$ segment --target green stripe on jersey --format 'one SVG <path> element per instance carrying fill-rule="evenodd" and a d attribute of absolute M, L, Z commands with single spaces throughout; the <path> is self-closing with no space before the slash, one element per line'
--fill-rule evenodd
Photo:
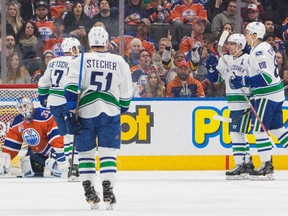
<path fill-rule="evenodd" d="M 283 85 L 282 81 L 279 82 L 275 84 L 276 85 L 262 87 L 260 88 L 253 89 L 252 91 L 255 96 L 257 95 L 258 96 L 270 94 L 276 93 L 281 91 L 282 89 L 283 91 Z"/>
<path fill-rule="evenodd" d="M 90 104 L 96 100 L 100 100 L 99 99 L 109 103 L 110 104 L 112 104 L 116 106 L 120 109 L 120 104 L 114 96 L 108 93 L 104 92 L 100 92 L 88 91 L 81 100 L 80 102 L 80 106 L 84 106 L 85 105 Z"/>

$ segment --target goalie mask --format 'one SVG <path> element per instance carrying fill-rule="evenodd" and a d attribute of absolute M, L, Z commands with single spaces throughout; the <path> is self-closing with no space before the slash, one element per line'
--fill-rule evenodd
<path fill-rule="evenodd" d="M 61 48 L 64 54 L 65 53 L 71 53 L 75 55 L 79 53 L 79 50 L 81 45 L 78 39 L 72 37 L 70 38 L 64 38 L 64 39 L 61 44 Z M 74 53 L 72 48 L 75 47 L 77 51 L 78 52 Z"/>
<path fill-rule="evenodd" d="M 25 120 L 31 120 L 33 119 L 33 115 L 34 107 L 33 103 L 30 98 L 29 98 L 25 96 L 20 98 L 19 98 L 16 104 L 16 109 L 18 110 Z"/>

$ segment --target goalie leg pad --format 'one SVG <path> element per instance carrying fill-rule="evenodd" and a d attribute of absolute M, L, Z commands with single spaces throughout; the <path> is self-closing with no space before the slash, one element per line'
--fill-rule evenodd
<path fill-rule="evenodd" d="M 11 165 L 11 158 L 9 154 L 4 152 L 1 152 L 0 150 L 0 175 L 9 174 Z"/>
<path fill-rule="evenodd" d="M 32 168 L 30 156 L 26 156 L 20 159 L 21 167 L 24 177 L 33 177 L 35 173 L 34 172 Z"/>

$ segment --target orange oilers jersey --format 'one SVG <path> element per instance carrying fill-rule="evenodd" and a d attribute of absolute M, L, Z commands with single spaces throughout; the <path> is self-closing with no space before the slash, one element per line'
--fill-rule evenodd
<path fill-rule="evenodd" d="M 183 52 L 183 53 L 187 54 L 188 51 L 192 49 L 192 44 L 191 37 L 187 36 L 184 36 L 182 40 L 179 47 L 179 51 Z M 203 39 L 199 40 L 196 39 L 195 43 L 195 47 L 201 47 L 202 45 L 202 40 Z"/>
<path fill-rule="evenodd" d="M 190 76 L 188 78 L 186 83 L 184 85 L 178 77 L 177 75 L 167 86 L 166 97 L 178 97 L 176 98 L 182 97 L 186 98 L 201 97 L 205 97 L 205 93 L 202 85 L 201 82 Z"/>
<path fill-rule="evenodd" d="M 37 27 L 42 39 L 44 40 L 48 38 L 49 38 L 49 37 L 54 31 L 54 25 L 53 21 L 55 20 L 51 19 L 46 19 L 46 21 L 41 21 L 37 19 L 35 22 L 35 24 Z"/>
<path fill-rule="evenodd" d="M 47 50 L 52 50 L 53 54 L 55 57 L 62 56 L 63 56 L 63 52 L 61 46 L 61 44 L 64 38 L 47 38 L 44 42 L 44 53 Z"/>
<path fill-rule="evenodd" d="M 17 155 L 21 148 L 22 143 L 26 143 L 34 152 L 45 156 L 49 154 L 51 147 L 60 148 L 64 148 L 64 140 L 63 136 L 60 136 L 55 120 L 50 111 L 50 110 L 42 108 L 34 108 L 34 114 L 33 119 L 30 124 L 25 123 L 21 115 L 20 114 L 16 116 L 10 126 L 9 130 L 5 139 L 2 151 L 10 154 L 12 160 Z"/>
<path fill-rule="evenodd" d="M 52 17 L 56 18 L 54 19 L 61 18 L 62 12 L 64 12 L 64 11 L 66 7 L 67 6 L 63 5 L 59 4 L 61 5 L 54 5 L 50 6 L 51 17 Z"/>
<path fill-rule="evenodd" d="M 179 19 L 183 21 L 184 22 L 185 17 L 187 17 L 195 15 L 202 19 L 207 19 L 207 12 L 202 4 L 198 3 L 196 2 L 198 1 L 193 1 L 193 3 L 189 5 L 186 5 L 183 1 L 179 1 L 178 3 L 173 4 L 171 9 L 170 16 L 172 20 L 172 22 L 177 19 Z"/>

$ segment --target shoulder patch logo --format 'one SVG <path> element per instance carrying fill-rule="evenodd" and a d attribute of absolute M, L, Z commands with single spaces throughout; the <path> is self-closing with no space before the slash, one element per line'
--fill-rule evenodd
<path fill-rule="evenodd" d="M 257 56 L 263 55 L 263 52 L 262 51 L 258 51 L 254 54 Z"/>

